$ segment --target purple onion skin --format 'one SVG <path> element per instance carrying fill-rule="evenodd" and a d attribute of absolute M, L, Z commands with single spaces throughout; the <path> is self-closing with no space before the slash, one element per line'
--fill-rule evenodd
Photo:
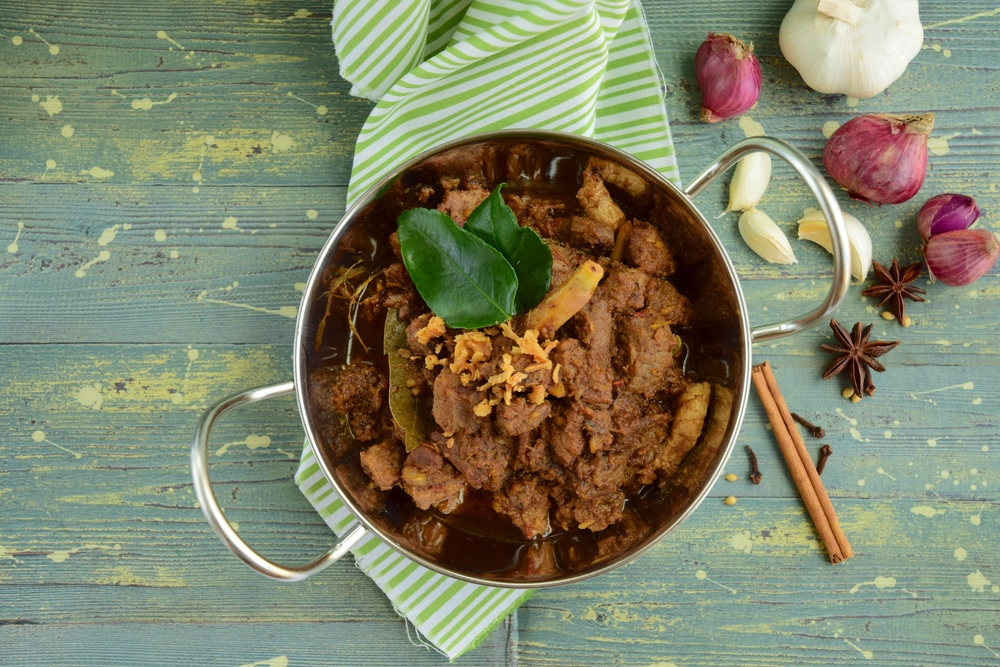
<path fill-rule="evenodd" d="M 983 229 L 947 231 L 933 236 L 924 244 L 923 252 L 929 271 L 934 278 L 949 286 L 964 286 L 973 283 L 993 268 L 1000 256 L 1000 241 L 992 232 Z"/>
<path fill-rule="evenodd" d="M 753 53 L 753 45 L 748 46 L 734 36 L 723 33 L 709 33 L 707 38 L 698 49 L 696 56 L 696 74 L 702 91 L 703 99 L 701 121 L 711 123 L 716 123 L 739 115 L 751 108 L 758 101 L 762 83 L 762 76 L 759 64 Z"/>
<path fill-rule="evenodd" d="M 823 153 L 824 164 L 831 177 L 849 192 L 852 199 L 883 204 L 896 204 L 909 200 L 920 190 L 925 177 L 928 158 L 927 138 L 933 125 L 933 113 L 922 116 L 899 116 L 888 114 L 870 114 L 854 118 L 843 125 L 828 140 Z"/>
<path fill-rule="evenodd" d="M 926 241 L 933 235 L 945 232 L 963 230 L 973 225 L 980 215 L 980 210 L 973 198 L 962 194 L 947 193 L 932 197 L 922 207 L 918 215 L 917 226 L 922 239 Z"/>

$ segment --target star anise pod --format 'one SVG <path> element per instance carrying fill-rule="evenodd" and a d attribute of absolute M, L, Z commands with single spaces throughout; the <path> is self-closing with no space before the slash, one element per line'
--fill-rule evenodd
<path fill-rule="evenodd" d="M 823 381 L 848 369 L 852 386 L 856 396 L 861 397 L 863 393 L 869 396 L 874 395 L 875 389 L 872 379 L 872 371 L 885 372 L 885 367 L 874 359 L 887 353 L 898 345 L 900 341 L 868 341 L 873 324 L 862 329 L 862 324 L 858 321 L 850 334 L 835 320 L 831 319 L 830 326 L 842 347 L 825 343 L 821 344 L 822 349 L 839 355 L 827 367 L 822 376 Z"/>
<path fill-rule="evenodd" d="M 916 302 L 922 302 L 926 301 L 919 295 L 926 294 L 925 290 L 910 284 L 918 278 L 923 264 L 919 262 L 900 269 L 898 260 L 894 258 L 890 270 L 873 260 L 872 264 L 878 284 L 872 285 L 861 292 L 863 296 L 883 297 L 879 303 L 880 307 L 889 302 L 891 312 L 905 325 L 905 299 Z"/>

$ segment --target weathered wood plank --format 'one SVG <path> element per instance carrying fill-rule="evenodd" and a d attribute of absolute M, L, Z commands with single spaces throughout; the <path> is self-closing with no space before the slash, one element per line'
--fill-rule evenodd
<path fill-rule="evenodd" d="M 0 626 L 0 654 L 21 664 L 240 664 L 286 656 L 289 664 L 444 664 L 443 658 L 408 646 L 404 627 L 370 581 L 345 562 L 303 585 L 279 585 L 254 575 L 227 553 L 205 524 L 189 487 L 186 450 L 197 411 L 223 395 L 290 376 L 291 313 L 316 252 L 341 213 L 353 142 L 372 104 L 349 96 L 329 41 L 329 3 L 122 3 L 112 0 L 59 5 L 10 0 L 0 7 L 0 515 L 0 618 L 41 624 Z M 912 306 L 913 328 L 882 321 L 854 286 L 838 318 L 876 322 L 876 336 L 904 341 L 887 359 L 876 396 L 856 405 L 839 397 L 842 380 L 820 383 L 826 329 L 755 347 L 755 359 L 770 359 L 793 406 L 825 426 L 835 451 L 824 478 L 859 557 L 833 569 L 824 560 L 753 396 L 738 444 L 753 445 L 766 475 L 761 486 L 720 481 L 694 517 L 651 553 L 620 571 L 583 584 L 538 593 L 522 613 L 520 662 L 533 665 L 796 665 L 873 660 L 885 665 L 986 665 L 1000 653 L 996 456 L 1000 431 L 997 383 L 999 270 L 969 288 L 928 287 L 929 303 Z M 871 208 L 841 199 L 870 228 L 878 260 L 919 258 L 913 220 L 923 198 L 946 190 L 973 193 L 984 211 L 982 226 L 997 230 L 1000 88 L 997 84 L 1000 18 L 986 1 L 924 5 L 925 49 L 886 94 L 858 103 L 810 92 L 780 55 L 775 35 L 788 2 L 718 0 L 710 5 L 649 1 L 644 5 L 667 86 L 667 99 L 684 180 L 743 135 L 736 121 L 710 127 L 700 123 L 692 53 L 708 31 L 727 30 L 754 41 L 767 81 L 752 118 L 820 164 L 824 124 L 865 112 L 935 110 L 937 147 L 922 195 L 902 206 Z M 256 406 L 220 424 L 212 471 L 228 514 L 252 544 L 273 558 L 295 563 L 329 546 L 333 536 L 290 482 L 302 436 L 293 405 L 289 400 Z M 765 266 L 741 243 L 733 215 L 713 222 L 742 276 L 753 322 L 797 315 L 821 300 L 830 261 L 823 250 L 792 240 L 800 265 Z M 810 198 L 788 169 L 778 165 L 762 207 L 794 238 L 794 223 Z M 697 200 L 709 219 L 725 208 L 725 178 Z M 459 663 L 504 664 L 497 640 Z M 738 450 L 728 469 L 745 475 L 745 455 Z M 730 493 L 740 498 L 732 508 L 719 501 Z M 221 228 L 233 216 L 239 229 Z"/>

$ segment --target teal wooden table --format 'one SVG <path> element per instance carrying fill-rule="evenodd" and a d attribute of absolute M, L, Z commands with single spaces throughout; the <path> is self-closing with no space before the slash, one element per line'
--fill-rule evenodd
<path fill-rule="evenodd" d="M 329 4 L 220 0 L 48 2 L 5 0 L 0 7 L 0 665 L 440 665 L 445 658 L 410 643 L 406 627 L 371 581 L 347 561 L 304 583 L 283 586 L 254 574 L 223 549 L 195 505 L 188 469 L 188 446 L 199 411 L 229 393 L 290 378 L 293 323 L 302 286 L 318 250 L 342 212 L 354 140 L 372 104 L 349 95 L 329 39 Z M 1000 271 L 964 289 L 927 284 L 928 302 L 911 306 L 912 328 L 885 321 L 854 285 L 838 315 L 842 322 L 875 322 L 875 336 L 903 341 L 888 357 L 875 397 L 856 404 L 841 398 L 842 378 L 821 383 L 826 328 L 755 347 L 755 361 L 770 360 L 794 408 L 825 426 L 834 454 L 823 477 L 857 557 L 835 568 L 827 562 L 754 397 L 737 445 L 751 444 L 759 455 L 765 481 L 753 487 L 742 450 L 728 464 L 740 482 L 718 481 L 709 500 L 680 529 L 638 562 L 584 584 L 538 592 L 520 612 L 516 647 L 503 630 L 458 664 L 693 666 L 849 664 L 970 666 L 1000 663 L 1000 332 Z M 977 197 L 986 229 L 1000 228 L 1000 11 L 995 2 L 924 3 L 925 47 L 887 92 L 863 102 L 812 92 L 780 55 L 776 37 L 788 0 L 723 0 L 689 3 L 649 0 L 646 5 L 684 180 L 745 134 L 737 121 L 702 125 L 692 55 L 708 31 L 730 31 L 755 44 L 764 72 L 765 90 L 749 117 L 819 162 L 826 125 L 865 112 L 937 112 L 930 167 L 921 195 L 903 205 L 872 208 L 841 200 L 871 231 L 877 261 L 919 259 L 914 219 L 920 203 L 933 194 L 957 190 Z M 276 561 L 301 562 L 332 545 L 333 537 L 292 482 L 303 434 L 289 399 L 245 410 L 223 423 L 210 461 L 220 499 L 246 539 Z M 792 240 L 799 265 L 765 265 L 742 244 L 732 216 L 714 222 L 743 277 L 753 319 L 760 323 L 810 310 L 827 289 L 831 260 L 818 246 Z M 762 206 L 790 235 L 810 197 L 788 169 L 778 166 Z M 721 184 L 698 199 L 709 218 L 725 208 Z"/>

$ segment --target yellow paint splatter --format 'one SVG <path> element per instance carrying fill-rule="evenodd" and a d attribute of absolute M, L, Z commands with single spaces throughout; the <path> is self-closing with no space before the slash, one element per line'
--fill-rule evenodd
<path fill-rule="evenodd" d="M 318 115 L 324 115 L 328 112 L 328 108 L 326 106 L 314 104 L 296 95 L 292 92 L 288 92 L 287 96 L 298 100 L 307 104 L 315 109 Z"/>
<path fill-rule="evenodd" d="M 967 551 L 961 547 L 957 547 L 954 552 L 954 558 L 959 561 L 964 561 L 967 556 Z"/>
<path fill-rule="evenodd" d="M 62 127 L 60 133 L 65 138 L 71 138 L 74 134 L 74 129 L 71 125 L 67 124 Z"/>
<path fill-rule="evenodd" d="M 174 250 L 170 251 L 169 256 L 171 259 L 175 259 L 179 258 L 179 254 L 177 250 Z"/>
<path fill-rule="evenodd" d="M 178 48 L 183 50 L 185 48 L 179 43 L 170 37 L 164 30 L 159 30 L 157 33 L 157 38 L 162 40 L 166 40 L 174 45 Z M 173 50 L 172 46 L 169 50 Z"/>
<path fill-rule="evenodd" d="M 271 438 L 268 436 L 249 435 L 243 440 L 223 444 L 215 453 L 216 456 L 221 456 L 226 453 L 231 446 L 245 445 L 248 449 L 253 450 L 260 448 L 267 448 L 271 443 Z"/>
<path fill-rule="evenodd" d="M 865 659 L 869 660 L 873 659 L 873 652 L 869 650 L 862 650 L 860 647 L 846 639 L 844 641 L 855 649 L 862 654 Z"/>
<path fill-rule="evenodd" d="M 931 29 L 953 24 L 961 23 L 975 19 L 993 16 L 1000 14 L 1000 7 L 992 10 L 977 13 L 960 18 L 952 19 L 937 23 L 924 26 L 924 31 Z"/>
<path fill-rule="evenodd" d="M 116 89 L 111 89 L 111 94 L 115 96 L 120 97 L 127 100 L 127 96 L 118 92 Z"/>
<path fill-rule="evenodd" d="M 24 224 L 22 221 L 18 221 L 17 226 L 17 230 L 14 241 L 7 246 L 7 252 L 11 254 L 16 254 L 19 250 L 18 241 L 24 228 Z"/>
<path fill-rule="evenodd" d="M 306 213 L 306 217 L 309 219 L 315 219 L 318 217 L 318 213 L 319 212 L 314 209 L 309 209 Z"/>
<path fill-rule="evenodd" d="M 695 574 L 696 579 L 703 581 L 708 581 L 722 588 L 728 590 L 732 594 L 736 594 L 737 590 L 724 585 L 710 578 L 705 570 L 698 570 Z"/>
<path fill-rule="evenodd" d="M 982 646 L 991 652 L 995 657 L 1000 658 L 1000 653 L 992 649 L 992 648 L 985 644 L 985 638 L 980 634 L 976 634 L 973 638 L 973 642 L 977 645 Z M 997 592 L 997 587 L 993 587 L 994 592 Z"/>
<path fill-rule="evenodd" d="M 975 571 L 977 572 L 971 573 L 967 576 L 967 582 L 971 587 L 973 592 L 985 592 L 985 587 L 990 585 L 991 582 L 982 574 L 980 570 Z"/>
<path fill-rule="evenodd" d="M 95 166 L 88 170 L 83 170 L 79 173 L 82 175 L 89 175 L 95 178 L 105 179 L 114 176 L 114 171 L 104 169 L 97 166 Z"/>
<path fill-rule="evenodd" d="M 920 505 L 918 506 L 911 507 L 910 511 L 915 514 L 929 518 L 933 518 L 934 516 L 946 514 L 946 510 L 941 509 L 941 510 L 936 509 L 929 506 Z"/>
<path fill-rule="evenodd" d="M 158 242 L 162 242 L 166 241 L 167 236 L 165 230 L 159 229 L 154 232 L 154 239 Z"/>
<path fill-rule="evenodd" d="M 255 23 L 282 23 L 296 19 L 307 18 L 312 15 L 312 12 L 304 8 L 298 10 L 291 15 L 283 19 L 275 19 L 254 17 L 253 21 Z"/>
<path fill-rule="evenodd" d="M 240 667 L 288 667 L 288 659 L 284 654 L 267 660 L 254 662 L 238 666 Z"/>
<path fill-rule="evenodd" d="M 949 141 L 961 135 L 959 131 L 946 136 L 936 137 L 930 137 L 927 142 L 928 150 L 933 154 L 937 156 L 942 156 L 948 154 L 950 151 Z"/>
<path fill-rule="evenodd" d="M 746 554 L 752 553 L 753 544 L 751 537 L 751 533 L 748 531 L 743 531 L 733 535 L 730 541 L 730 545 L 736 550 Z"/>
<path fill-rule="evenodd" d="M 983 401 L 981 397 L 976 397 L 972 402 L 973 405 L 981 405 Z"/>
<path fill-rule="evenodd" d="M 253 306 L 245 304 L 214 299 L 207 297 L 208 291 L 203 291 L 196 300 L 236 307 L 269 314 L 273 314 L 295 319 L 298 313 L 298 306 L 283 306 L 276 310 Z"/>
<path fill-rule="evenodd" d="M 155 105 L 161 105 L 166 104 L 176 99 L 177 93 L 173 92 L 164 101 L 156 102 L 152 101 L 148 96 L 141 99 L 133 99 L 131 103 L 131 108 L 134 110 L 150 110 Z"/>
<path fill-rule="evenodd" d="M 847 106 L 852 108 L 857 107 L 859 103 L 859 99 L 855 97 L 847 96 L 845 100 Z"/>
<path fill-rule="evenodd" d="M 99 544 L 87 543 L 80 547 L 73 548 L 68 550 L 56 550 L 46 556 L 55 563 L 62 563 L 69 559 L 70 556 L 84 550 L 118 551 L 122 548 L 118 543 L 113 546 Z"/>
<path fill-rule="evenodd" d="M 98 245 L 102 247 L 109 245 L 115 238 L 120 225 L 115 225 L 104 230 L 98 240 Z"/>
<path fill-rule="evenodd" d="M 16 35 L 11 38 L 11 43 L 15 46 L 19 46 L 23 43 L 23 39 L 20 35 Z"/>
<path fill-rule="evenodd" d="M 306 284 L 306 283 L 302 282 L 298 282 L 294 284 L 294 288 L 296 291 L 303 292 L 305 288 Z"/>
<path fill-rule="evenodd" d="M 830 138 L 837 129 L 839 129 L 840 125 L 837 121 L 828 121 L 823 125 L 822 132 L 826 138 Z"/>
<path fill-rule="evenodd" d="M 54 446 L 59 449 L 72 455 L 77 459 L 82 458 L 82 454 L 69 449 L 47 439 L 46 434 L 40 430 L 35 430 L 31 436 L 33 441 L 37 443 L 45 442 Z"/>
<path fill-rule="evenodd" d="M 291 137 L 278 131 L 274 131 L 270 139 L 273 152 L 277 153 L 284 152 L 290 149 L 293 143 Z"/>
<path fill-rule="evenodd" d="M 47 159 L 45 165 L 45 170 L 42 175 L 41 180 L 45 178 L 48 172 L 55 169 L 57 165 L 56 161 L 52 159 Z"/>
<path fill-rule="evenodd" d="M 187 353 L 188 359 L 193 362 L 199 358 L 199 351 L 196 349 L 189 349 Z"/>
<path fill-rule="evenodd" d="M 100 252 L 98 256 L 86 263 L 78 269 L 76 271 L 74 275 L 78 278 L 82 278 L 86 276 L 87 272 L 93 265 L 107 261 L 111 256 L 110 251 L 105 250 Z"/>
<path fill-rule="evenodd" d="M 841 408 L 837 408 L 834 412 L 846 420 L 853 426 L 857 426 L 858 422 L 856 418 L 850 417 L 845 414 Z"/>
<path fill-rule="evenodd" d="M 62 112 L 63 108 L 62 102 L 60 101 L 58 96 L 48 96 L 47 94 L 45 102 L 39 102 L 40 106 L 47 112 L 50 117 Z M 38 102 L 39 100 L 37 95 L 32 96 L 32 100 Z"/>
<path fill-rule="evenodd" d="M 743 131 L 746 137 L 765 136 L 765 131 L 763 127 L 759 122 L 755 121 L 748 115 L 740 116 L 739 122 L 739 126 Z"/>
<path fill-rule="evenodd" d="M 104 398 L 102 392 L 102 386 L 99 382 L 92 385 L 88 385 L 80 389 L 77 396 L 77 401 L 85 407 L 89 407 L 94 410 L 100 410 L 103 404 Z"/>
<path fill-rule="evenodd" d="M 223 229 L 239 230 L 240 228 L 237 226 L 238 222 L 238 218 L 230 216 L 223 221 L 222 226 Z M 243 229 L 239 231 L 244 231 Z"/>
<path fill-rule="evenodd" d="M 52 45 L 43 38 L 31 27 L 28 32 L 35 35 L 38 39 L 44 43 L 49 46 L 49 51 L 51 55 L 58 55 L 60 51 L 60 47 L 56 45 Z"/>
<path fill-rule="evenodd" d="M 857 584 L 849 591 L 852 594 L 857 593 L 861 586 L 870 585 L 874 585 L 877 589 L 894 588 L 897 582 L 895 578 L 893 577 L 876 576 L 873 581 L 868 581 Z"/>

